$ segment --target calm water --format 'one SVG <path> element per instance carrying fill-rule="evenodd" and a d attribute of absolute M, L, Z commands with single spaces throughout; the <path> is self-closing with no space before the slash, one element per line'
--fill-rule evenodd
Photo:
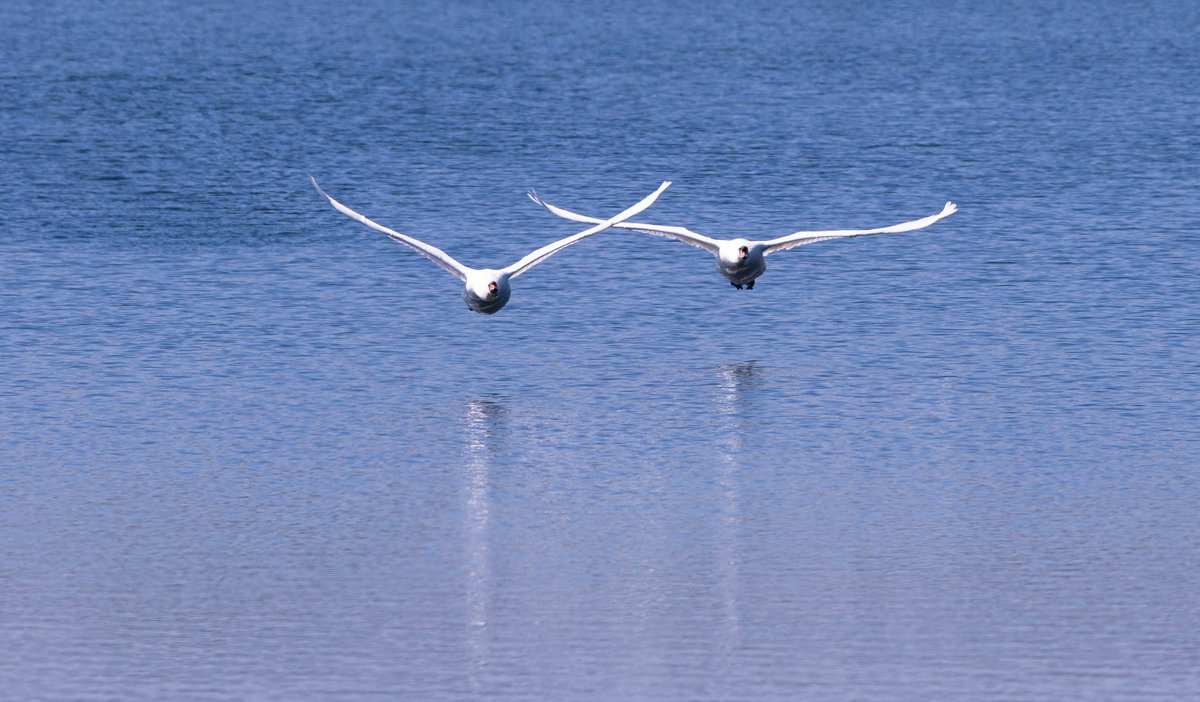
<path fill-rule="evenodd" d="M 1176 700 L 1200 697 L 1200 295 L 1199 7 L 1195 2 L 1121 3 L 700 3 L 685 11 L 665 2 L 531 3 L 104 2 L 0 4 L 0 698 L 14 700 L 613 700 Z M 516 282 L 512 303 L 494 318 L 470 314 L 445 272 L 329 209 L 307 183 L 310 172 L 346 204 L 478 266 L 504 264 L 575 229 L 524 199 L 527 187 L 579 211 L 615 214 L 668 178 L 677 182 L 642 219 L 724 236 L 885 225 L 934 213 L 950 198 L 961 212 L 921 233 L 816 244 L 774 256 L 754 292 L 733 291 L 703 251 L 658 238 L 609 232 L 570 248 Z"/>

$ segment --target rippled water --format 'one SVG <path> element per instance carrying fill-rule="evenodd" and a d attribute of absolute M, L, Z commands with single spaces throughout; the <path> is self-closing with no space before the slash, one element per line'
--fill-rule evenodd
<path fill-rule="evenodd" d="M 867 4 L 671 3 L 283 3 L 17 2 L 0 8 L 0 544 L 0 697 L 13 700 L 316 699 L 1185 699 L 1200 696 L 1199 347 L 1197 5 L 1178 3 Z M 670 177 L 676 183 L 642 219 L 724 236 L 894 224 L 959 202 L 961 212 L 920 233 L 823 243 L 775 255 L 754 292 L 732 290 L 703 251 L 665 240 L 611 231 L 569 248 L 516 282 L 511 304 L 494 318 L 470 314 L 444 271 L 329 209 L 305 181 L 309 173 L 346 204 L 478 266 L 504 264 L 575 229 L 524 199 L 527 187 L 579 211 L 615 214 Z"/>

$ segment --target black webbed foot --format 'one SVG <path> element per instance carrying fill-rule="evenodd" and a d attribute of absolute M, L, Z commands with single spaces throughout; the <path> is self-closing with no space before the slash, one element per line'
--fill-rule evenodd
<path fill-rule="evenodd" d="M 730 285 L 734 287 L 739 290 L 741 290 L 743 286 L 732 281 L 730 281 Z"/>
<path fill-rule="evenodd" d="M 756 281 L 752 280 L 750 282 L 745 285 L 746 289 L 751 290 L 755 289 L 754 288 L 755 282 Z"/>

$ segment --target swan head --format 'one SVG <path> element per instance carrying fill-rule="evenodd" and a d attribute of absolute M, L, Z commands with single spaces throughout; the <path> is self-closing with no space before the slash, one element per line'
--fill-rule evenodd
<path fill-rule="evenodd" d="M 743 260 L 749 256 L 749 248 L 745 245 L 743 245 L 738 248 L 737 256 L 739 261 Z"/>
<path fill-rule="evenodd" d="M 494 281 L 490 281 L 487 285 L 487 299 L 494 299 L 498 293 L 498 284 Z"/>

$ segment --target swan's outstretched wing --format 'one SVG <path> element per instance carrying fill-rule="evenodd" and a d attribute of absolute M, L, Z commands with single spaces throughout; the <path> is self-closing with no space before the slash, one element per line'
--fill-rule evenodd
<path fill-rule="evenodd" d="M 653 204 L 662 192 L 671 185 L 671 181 L 664 181 L 655 192 L 647 196 L 630 208 L 607 220 L 593 220 L 587 219 L 583 221 L 594 221 L 598 224 L 584 231 L 549 244 L 538 249 L 502 270 L 515 277 L 523 273 L 530 268 L 559 250 L 584 238 L 600 232 L 613 226 L 617 226 L 625 220 L 639 213 Z"/>
<path fill-rule="evenodd" d="M 952 202 L 947 202 L 942 211 L 938 214 L 916 220 L 882 228 L 862 230 L 801 231 L 775 239 L 763 242 L 765 246 L 764 254 L 792 248 L 796 246 L 838 238 L 875 234 L 906 232 L 924 228 L 957 211 L 957 206 Z"/>
<path fill-rule="evenodd" d="M 715 254 L 719 253 L 720 242 L 682 227 L 652 225 L 637 223 L 621 222 L 613 225 L 615 228 L 626 229 L 643 233 L 675 239 L 691 245 L 703 248 Z M 589 217 L 554 206 L 540 199 L 535 192 L 527 192 L 528 197 L 554 214 L 565 219 L 580 222 L 600 223 L 600 219 Z"/>
<path fill-rule="evenodd" d="M 405 245 L 420 253 L 459 279 L 465 281 L 468 273 L 471 269 L 461 264 L 440 249 L 378 224 L 337 201 L 323 191 L 311 175 L 310 180 L 316 189 L 335 209 L 369 227 L 383 233 L 395 241 Z"/>

